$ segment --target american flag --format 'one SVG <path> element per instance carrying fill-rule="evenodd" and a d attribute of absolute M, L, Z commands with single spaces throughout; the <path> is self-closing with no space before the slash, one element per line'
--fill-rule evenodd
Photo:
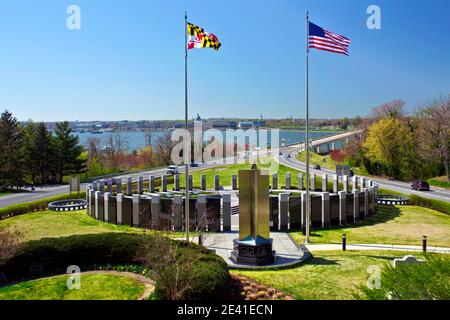
<path fill-rule="evenodd" d="M 309 35 L 308 40 L 309 44 L 309 48 L 315 48 L 315 49 L 327 51 L 335 53 L 343 54 L 348 56 L 348 48 L 351 41 L 347 38 L 341 35 L 334 33 L 328 31 L 310 22 L 309 23 Z"/>

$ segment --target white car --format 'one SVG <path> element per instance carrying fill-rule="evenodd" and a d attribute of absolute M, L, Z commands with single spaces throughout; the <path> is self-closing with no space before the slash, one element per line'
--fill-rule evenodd
<path fill-rule="evenodd" d="M 178 166 L 172 165 L 174 166 L 169 166 L 167 169 L 167 174 L 172 175 L 178 174 Z"/>

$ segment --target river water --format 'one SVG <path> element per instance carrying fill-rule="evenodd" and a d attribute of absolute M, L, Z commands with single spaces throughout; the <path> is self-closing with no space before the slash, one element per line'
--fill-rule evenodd
<path fill-rule="evenodd" d="M 121 133 L 126 142 L 126 148 L 128 152 L 141 149 L 146 146 L 146 136 L 145 132 L 130 131 Z M 280 146 L 302 142 L 305 140 L 305 132 L 303 131 L 279 130 L 279 144 Z M 106 132 L 101 134 L 83 133 L 76 132 L 74 134 L 78 136 L 81 144 L 85 146 L 89 138 L 95 138 L 99 140 L 102 147 L 107 145 L 108 137 L 115 134 L 115 133 Z M 169 130 L 167 131 L 153 131 L 151 134 L 152 146 L 156 146 L 159 138 L 166 134 L 172 132 Z M 335 134 L 337 132 L 321 131 L 310 132 L 310 139 L 316 139 Z M 271 139 L 271 134 L 269 129 L 267 143 L 270 143 Z M 336 148 L 341 147 L 337 145 Z M 207 139 L 206 135 L 204 139 Z"/>

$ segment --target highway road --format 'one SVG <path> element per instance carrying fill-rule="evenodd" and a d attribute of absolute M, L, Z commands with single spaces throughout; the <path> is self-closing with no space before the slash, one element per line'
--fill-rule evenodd
<path fill-rule="evenodd" d="M 396 191 L 409 195 L 414 194 L 426 198 L 430 198 L 450 202 L 450 190 L 437 189 L 432 187 L 432 190 L 428 192 L 421 191 L 411 190 L 410 183 L 400 181 L 380 179 L 381 178 L 365 177 L 369 180 L 373 180 L 378 184 L 380 188 Z M 284 149 L 291 152 L 282 153 L 284 154 L 279 158 L 280 163 L 288 167 L 298 170 L 305 171 L 306 169 L 306 164 L 299 161 L 295 158 L 297 153 L 291 148 L 290 150 Z M 335 172 L 331 170 L 326 169 L 316 170 L 310 166 L 310 172 L 321 176 L 326 173 L 329 174 L 335 174 Z"/>

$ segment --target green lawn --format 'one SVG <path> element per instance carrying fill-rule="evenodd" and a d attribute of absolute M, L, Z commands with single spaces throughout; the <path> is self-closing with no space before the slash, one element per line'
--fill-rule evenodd
<path fill-rule="evenodd" d="M 428 182 L 431 186 L 435 186 L 447 189 L 450 189 L 450 182 L 449 182 L 447 177 L 446 176 L 442 176 L 440 177 L 436 177 L 428 180 Z"/>
<path fill-rule="evenodd" d="M 335 161 L 331 159 L 330 155 L 320 155 L 316 153 L 312 152 L 310 152 L 310 161 L 311 165 L 319 165 L 323 168 L 325 168 L 331 170 L 336 170 L 336 164 L 340 164 Z M 356 167 L 351 166 L 351 170 L 357 175 L 363 175 L 368 176 L 367 172 L 364 168 Z M 306 162 L 306 152 L 302 152 L 298 155 L 297 159 L 302 162 Z M 345 160 L 342 164 L 344 165 L 348 165 L 348 164 Z"/>
<path fill-rule="evenodd" d="M 214 179 L 215 175 L 219 175 L 220 179 L 220 186 L 232 186 L 232 175 L 238 175 L 238 171 L 244 169 L 250 169 L 251 164 L 235 164 L 233 165 L 226 165 L 213 168 L 205 169 L 192 172 L 194 188 L 201 188 L 201 175 L 206 175 L 208 189 L 214 189 Z M 269 176 L 269 182 L 272 186 L 272 173 L 278 173 L 278 188 L 285 188 L 285 176 L 289 171 L 291 174 L 291 188 L 293 189 L 298 188 L 298 175 L 301 171 L 291 168 L 275 162 L 274 168 L 276 168 L 276 172 L 271 172 Z M 322 186 L 322 180 L 321 176 L 316 176 L 316 187 L 320 189 Z M 183 187 L 185 183 L 185 174 L 180 174 L 180 186 Z M 330 176 L 328 182 L 328 187 L 332 189 L 332 181 Z M 173 184 L 168 184 L 169 191 L 173 188 Z M 268 167 L 261 166 L 262 169 L 267 169 Z"/>
<path fill-rule="evenodd" d="M 15 227 L 24 234 L 24 241 L 41 239 L 42 238 L 53 238 L 73 235 L 90 234 L 113 232 L 143 232 L 128 226 L 119 226 L 98 221 L 87 215 L 85 210 L 80 211 L 69 211 L 65 212 L 45 211 L 30 213 L 6 219 L 0 221 L 0 227 Z"/>
<path fill-rule="evenodd" d="M 282 270 L 264 271 L 253 271 L 237 270 L 231 272 L 246 276 L 265 284 L 281 290 L 291 295 L 296 299 L 303 299 L 307 300 L 312 299 L 328 300 L 353 299 L 353 293 L 359 293 L 358 286 L 364 285 L 368 278 L 367 268 L 374 265 L 382 268 L 387 262 L 392 260 L 397 257 L 401 257 L 412 253 L 388 251 L 363 251 L 359 252 L 353 251 L 324 251 L 316 254 L 302 265 L 295 268 Z M 416 254 L 417 257 L 422 254 Z"/>
<path fill-rule="evenodd" d="M 67 286 L 68 275 L 59 276 L 48 278 L 24 282 L 11 286 L 0 288 L 0 300 L 136 300 L 145 292 L 145 285 L 138 280 L 125 276 L 101 274 L 87 274 L 81 276 L 81 288 L 69 290 Z"/>
<path fill-rule="evenodd" d="M 423 235 L 428 236 L 428 245 L 450 247 L 450 217 L 447 215 L 434 210 L 415 206 L 398 206 L 394 207 L 386 206 L 378 206 L 378 213 L 374 216 L 357 224 L 353 224 L 342 227 L 337 227 L 321 230 L 313 230 L 311 240 L 315 243 L 341 243 L 342 234 L 346 233 L 348 243 L 381 243 L 392 244 L 421 245 L 421 240 Z M 297 242 L 304 242 L 304 237 L 299 231 L 290 233 Z"/>

